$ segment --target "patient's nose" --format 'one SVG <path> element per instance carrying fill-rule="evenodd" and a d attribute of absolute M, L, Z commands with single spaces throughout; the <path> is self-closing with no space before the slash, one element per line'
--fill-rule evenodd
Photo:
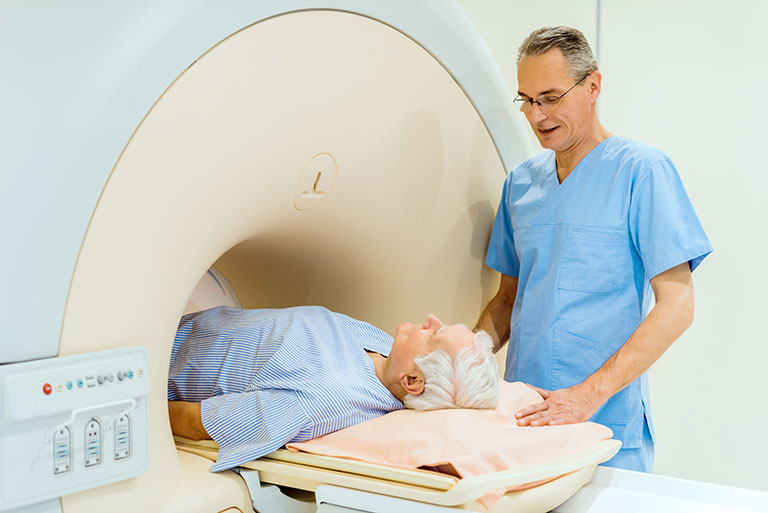
<path fill-rule="evenodd" d="M 426 319 L 424 325 L 424 329 L 438 329 L 443 326 L 443 322 L 439 318 L 433 314 L 429 314 Z"/>

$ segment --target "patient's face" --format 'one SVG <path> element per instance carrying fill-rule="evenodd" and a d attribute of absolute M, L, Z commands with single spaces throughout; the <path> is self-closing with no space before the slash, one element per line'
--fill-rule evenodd
<path fill-rule="evenodd" d="M 407 322 L 398 326 L 389 358 L 392 366 L 404 372 L 414 367 L 414 358 L 425 355 L 437 349 L 443 349 L 453 356 L 461 349 L 473 345 L 474 335 L 466 326 L 461 324 L 451 325 L 446 325 L 434 315 L 430 314 L 422 324 L 414 324 Z"/>

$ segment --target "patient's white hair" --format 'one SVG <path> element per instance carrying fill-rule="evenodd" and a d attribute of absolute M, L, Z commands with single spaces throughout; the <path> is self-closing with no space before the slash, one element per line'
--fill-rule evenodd
<path fill-rule="evenodd" d="M 424 390 L 420 395 L 407 394 L 403 401 L 404 406 L 411 409 L 428 410 L 451 408 L 467 408 L 486 409 L 495 408 L 499 402 L 500 389 L 498 367 L 492 350 L 493 344 L 489 335 L 484 331 L 478 331 L 474 336 L 474 345 L 461 349 L 453 359 L 447 351 L 440 349 L 414 359 L 415 363 L 424 376 L 425 384 Z"/>

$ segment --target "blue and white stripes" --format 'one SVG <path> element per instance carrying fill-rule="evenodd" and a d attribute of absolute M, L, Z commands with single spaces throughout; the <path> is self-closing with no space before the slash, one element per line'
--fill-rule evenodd
<path fill-rule="evenodd" d="M 366 350 L 388 355 L 393 340 L 389 335 L 371 325 L 320 307 L 298 307 L 286 309 L 244 310 L 227 306 L 186 315 L 181 319 L 174 343 L 170 366 L 168 400 L 200 401 L 203 425 L 219 446 L 218 459 L 211 471 L 224 470 L 267 454 L 289 442 L 306 441 L 403 407 L 378 379 Z"/>

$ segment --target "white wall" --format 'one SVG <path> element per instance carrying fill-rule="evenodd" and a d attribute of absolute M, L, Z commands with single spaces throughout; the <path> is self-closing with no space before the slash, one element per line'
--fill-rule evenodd
<path fill-rule="evenodd" d="M 651 393 L 657 432 L 656 473 L 768 491 L 768 427 L 768 337 L 765 324 L 768 275 L 761 270 L 761 258 L 768 253 L 768 202 L 762 198 L 768 188 L 768 173 L 760 152 L 768 143 L 768 41 L 763 25 L 768 18 L 768 1 L 740 0 L 733 2 L 648 0 L 641 2 L 602 0 L 600 68 L 604 76 L 599 115 L 610 131 L 662 148 L 673 158 L 715 250 L 694 274 L 697 306 L 694 324 L 651 369 Z M 523 37 L 538 26 L 568 24 L 580 28 L 594 46 L 597 38 L 597 1 L 559 1 L 542 4 L 515 1 L 465 0 L 459 2 L 483 35 L 499 61 L 512 90 L 516 90 L 514 54 Z"/>
<path fill-rule="evenodd" d="M 708 481 L 768 490 L 768 439 L 768 384 L 766 366 L 768 351 L 765 310 L 768 279 L 759 262 L 768 251 L 768 203 L 764 200 L 768 179 L 761 151 L 768 141 L 768 103 L 763 97 L 768 81 L 764 22 L 768 19 L 768 3 L 762 0 L 740 0 L 733 2 L 647 0 L 643 2 L 604 1 L 603 70 L 606 76 L 601 115 L 609 129 L 662 148 L 673 158 L 715 250 L 694 274 L 697 305 L 695 323 L 651 370 L 651 388 L 658 431 L 657 472 Z"/>

